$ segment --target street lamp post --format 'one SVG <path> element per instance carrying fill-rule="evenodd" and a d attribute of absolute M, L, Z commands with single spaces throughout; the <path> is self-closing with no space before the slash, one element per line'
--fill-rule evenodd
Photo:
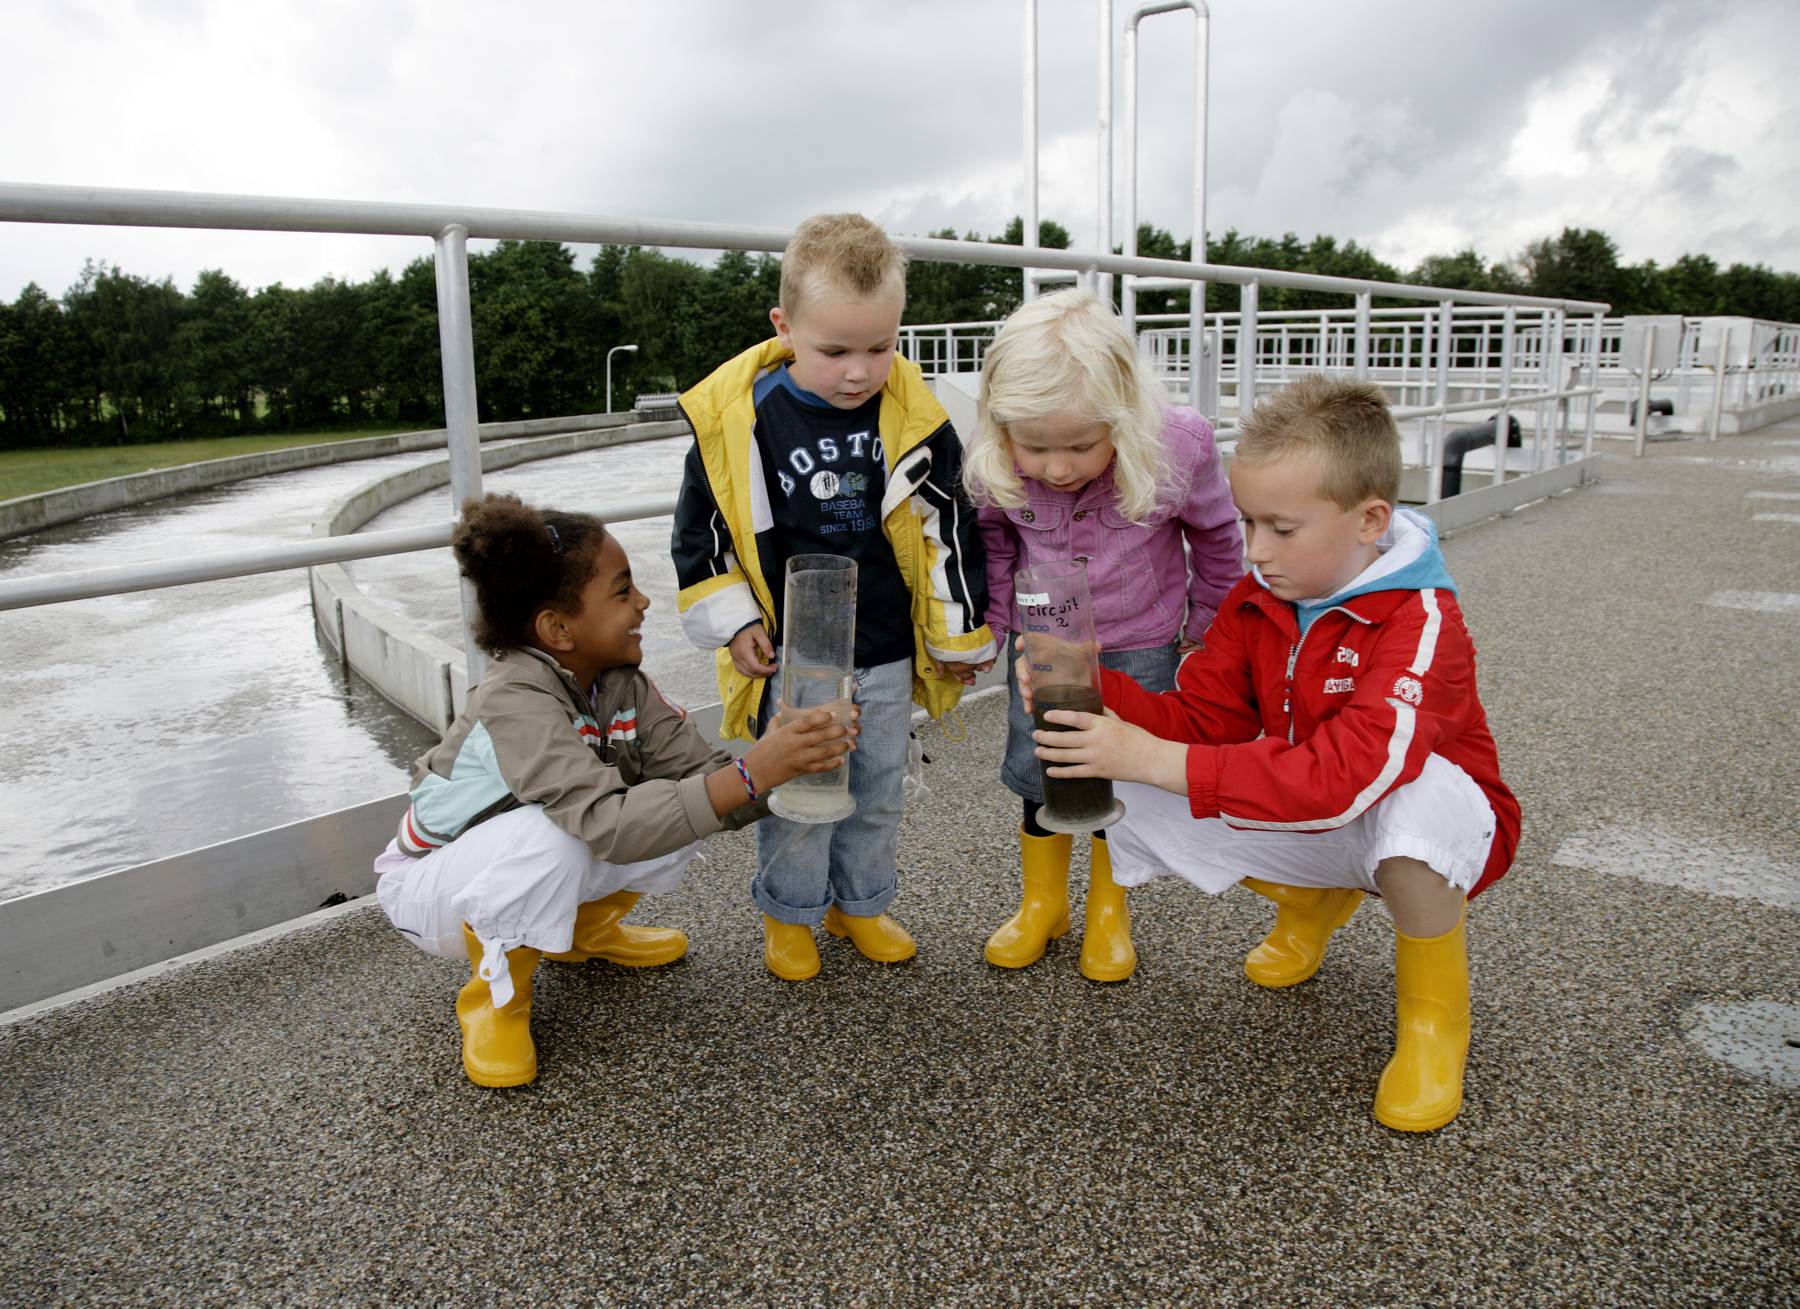
<path fill-rule="evenodd" d="M 608 351 L 606 359 L 606 411 L 609 415 L 613 412 L 612 399 L 612 369 L 613 355 L 621 351 L 630 352 L 636 352 L 640 347 L 636 344 L 627 344 L 613 347 Z"/>

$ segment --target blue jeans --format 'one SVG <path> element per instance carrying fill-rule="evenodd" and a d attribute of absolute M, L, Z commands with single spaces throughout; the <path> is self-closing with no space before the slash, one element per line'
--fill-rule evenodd
<path fill-rule="evenodd" d="M 1001 772 L 1002 784 L 1023 799 L 1040 805 L 1044 801 L 1041 762 L 1035 754 L 1036 743 L 1032 740 L 1033 722 L 1023 710 L 1018 688 L 1015 665 L 1019 653 L 1017 633 L 1009 639 L 1006 664 L 1009 690 L 1008 734 Z M 1101 666 L 1127 674 L 1149 691 L 1166 691 L 1174 688 L 1178 660 L 1175 642 L 1167 645 L 1129 650 L 1103 650 L 1100 655 Z"/>
<path fill-rule="evenodd" d="M 858 745 L 849 758 L 849 791 L 856 804 L 855 814 L 831 824 L 802 824 L 770 814 L 756 824 L 758 870 L 751 889 L 753 901 L 764 914 L 780 922 L 816 926 L 834 901 L 842 914 L 860 917 L 883 913 L 897 892 L 896 856 L 898 827 L 904 811 L 904 785 L 912 716 L 912 660 L 904 659 L 857 671 L 854 701 L 860 708 Z M 773 696 L 764 694 L 765 711 Z"/>

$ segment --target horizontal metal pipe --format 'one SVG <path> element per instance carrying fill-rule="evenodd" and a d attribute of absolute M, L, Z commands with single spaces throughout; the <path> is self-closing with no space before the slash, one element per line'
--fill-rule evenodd
<path fill-rule="evenodd" d="M 0 580 L 0 612 L 115 594 L 119 594 L 445 547 L 450 543 L 453 524 L 427 526 L 322 538 L 180 560 L 170 559 L 28 577 Z M 615 522 L 673 514 L 676 497 L 664 495 L 618 502 L 598 509 L 598 517 Z"/>
<path fill-rule="evenodd" d="M 415 236 L 432 239 L 447 226 L 461 224 L 472 238 L 504 238 L 685 248 L 780 252 L 792 234 L 787 230 L 665 220 L 641 220 L 520 210 L 0 182 L 0 221 Z M 894 242 L 913 256 L 927 261 L 1136 274 L 1333 292 L 1351 296 L 1366 290 L 1387 296 L 1438 301 L 1451 297 L 1463 303 L 1557 307 L 1586 312 L 1605 311 L 1606 303 L 1463 291 L 1299 273 L 933 238 L 895 237 Z"/>

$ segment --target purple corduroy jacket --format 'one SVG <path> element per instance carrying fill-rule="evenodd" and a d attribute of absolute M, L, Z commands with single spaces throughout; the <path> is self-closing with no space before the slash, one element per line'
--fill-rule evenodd
<path fill-rule="evenodd" d="M 987 558 L 989 593 L 988 624 L 998 637 L 1017 629 L 1013 579 L 1019 569 L 1078 557 L 1087 563 L 1100 643 L 1105 650 L 1136 649 L 1166 644 L 1181 633 L 1197 642 L 1213 620 L 1219 602 L 1244 573 L 1242 537 L 1210 423 L 1194 409 L 1170 407 L 1163 428 L 1170 482 L 1156 507 L 1143 523 L 1131 523 L 1116 506 L 1112 468 L 1076 492 L 1059 492 L 1029 478 L 1020 479 L 1028 500 L 1016 510 L 983 505 L 977 519 Z"/>

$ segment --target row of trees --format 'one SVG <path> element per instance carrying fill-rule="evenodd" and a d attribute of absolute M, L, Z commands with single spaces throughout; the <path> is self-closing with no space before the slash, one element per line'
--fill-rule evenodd
<path fill-rule="evenodd" d="M 422 257 L 395 276 L 383 269 L 363 283 L 327 278 L 307 289 L 270 286 L 251 292 L 220 270 L 203 271 L 190 292 L 92 262 L 59 300 L 32 284 L 10 306 L 0 302 L 0 448 L 122 442 L 235 432 L 443 422 L 434 271 Z M 479 400 L 483 421 L 589 411 L 603 406 L 606 351 L 615 344 L 636 343 L 640 351 L 615 357 L 615 394 L 624 405 L 635 391 L 676 389 L 701 379 L 716 363 L 766 336 L 779 284 L 779 260 L 727 251 L 709 267 L 636 247 L 603 247 L 584 272 L 569 249 L 553 243 L 506 241 L 469 259 Z M 1230 231 L 1208 249 L 1210 262 L 1443 286 L 1609 301 L 1617 313 L 1738 314 L 1800 322 L 1800 276 L 1737 263 L 1723 270 L 1706 255 L 1687 255 L 1669 265 L 1621 265 L 1615 244 L 1599 231 L 1570 229 L 1530 245 L 1515 261 L 1487 262 L 1473 250 L 1429 258 L 1413 270 L 1395 269 L 1352 241 L 1255 238 Z M 1002 318 L 1020 302 L 1019 272 L 990 266 L 917 262 L 910 271 L 907 321 L 925 323 Z M 1260 303 L 1267 309 L 1331 307 L 1344 297 L 1265 287 Z M 1140 229 L 1140 253 L 1186 259 L 1189 245 L 1147 225 Z M 1183 308 L 1186 296 L 1150 292 L 1139 296 L 1140 313 Z M 1236 308 L 1236 286 L 1211 285 L 1208 308 Z M 1067 229 L 1046 221 L 1039 243 L 1067 249 Z M 1019 244 L 1022 224 L 1016 219 L 995 241 Z"/>

